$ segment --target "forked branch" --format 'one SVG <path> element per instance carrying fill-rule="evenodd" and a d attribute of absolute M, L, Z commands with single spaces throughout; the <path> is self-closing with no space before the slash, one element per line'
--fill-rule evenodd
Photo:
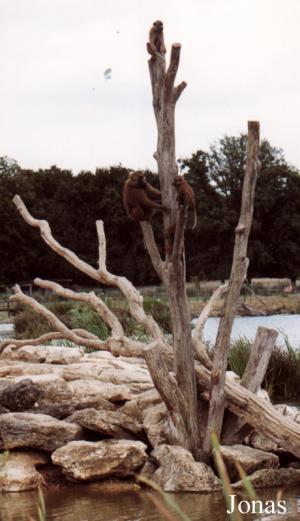
<path fill-rule="evenodd" d="M 129 309 L 136 321 L 143 326 L 146 332 L 150 337 L 164 340 L 162 331 L 151 315 L 146 315 L 142 305 L 143 300 L 142 296 L 136 288 L 124 277 L 114 275 L 107 271 L 105 263 L 105 238 L 103 226 L 99 220 L 97 224 L 97 229 L 99 240 L 99 249 L 100 253 L 99 270 L 97 270 L 81 259 L 72 251 L 64 247 L 56 241 L 52 235 L 51 229 L 47 221 L 36 219 L 32 217 L 19 195 L 15 195 L 13 201 L 24 220 L 31 226 L 40 229 L 41 236 L 49 247 L 86 275 L 102 284 L 112 286 L 118 287 L 128 301 Z"/>

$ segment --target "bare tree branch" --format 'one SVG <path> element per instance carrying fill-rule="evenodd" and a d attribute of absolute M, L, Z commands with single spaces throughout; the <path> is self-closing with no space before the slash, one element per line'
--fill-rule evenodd
<path fill-rule="evenodd" d="M 93 279 L 103 284 L 118 287 L 128 301 L 130 311 L 135 320 L 145 328 L 145 330 L 151 337 L 164 340 L 163 334 L 160 328 L 151 315 L 146 315 L 142 304 L 143 300 L 142 296 L 134 286 L 124 277 L 119 277 L 108 272 L 105 268 L 97 270 L 84 261 L 78 258 L 76 254 L 70 250 L 62 246 L 53 238 L 50 227 L 47 221 L 33 218 L 28 211 L 20 196 L 15 195 L 13 201 L 24 220 L 31 226 L 40 229 L 41 235 L 46 244 L 57 253 L 78 269 Z M 103 265 L 103 251 L 104 253 L 103 237 L 104 231 L 99 223 L 97 230 L 100 237 L 101 246 L 98 247 L 101 249 L 101 268 Z"/>
<path fill-rule="evenodd" d="M 98 246 L 99 254 L 98 264 L 99 266 L 99 271 L 106 271 L 106 238 L 104 230 L 104 226 L 103 221 L 97 219 L 96 223 L 96 227 L 98 238 L 98 242 L 99 248 Z"/>
<path fill-rule="evenodd" d="M 173 101 L 175 103 L 176 103 L 184 89 L 185 89 L 187 85 L 188 84 L 184 81 L 179 84 L 179 85 L 174 88 Z"/>
<path fill-rule="evenodd" d="M 215 347 L 211 383 L 212 384 L 207 429 L 204 444 L 204 451 L 208 458 L 210 452 L 211 442 L 211 434 L 214 432 L 220 437 L 223 420 L 224 410 L 224 393 L 225 377 L 227 366 L 227 356 L 230 345 L 230 340 L 235 311 L 241 288 L 247 273 L 248 261 L 247 256 L 247 249 L 253 214 L 255 188 L 259 167 L 258 155 L 259 147 L 259 122 L 248 122 L 248 137 L 246 169 L 243 186 L 240 216 L 238 225 L 236 231 L 232 265 L 228 291 L 225 304 L 224 314 L 220 321 Z"/>
<path fill-rule="evenodd" d="M 203 343 L 203 334 L 205 325 L 213 307 L 218 299 L 228 290 L 228 283 L 225 284 L 220 286 L 215 290 L 206 304 L 202 310 L 197 320 L 196 319 L 195 327 L 193 331 L 193 336 L 198 338 Z"/>
<path fill-rule="evenodd" d="M 123 327 L 117 318 L 110 310 L 102 300 L 92 291 L 88 293 L 83 292 L 77 293 L 69 289 L 63 287 L 57 283 L 36 278 L 34 282 L 37 286 L 54 291 L 57 294 L 65 298 L 70 299 L 77 301 L 85 302 L 94 308 L 97 313 L 104 322 L 109 326 L 114 337 L 120 337 L 124 335 Z"/>
<path fill-rule="evenodd" d="M 140 224 L 143 234 L 144 240 L 154 268 L 160 279 L 162 280 L 163 274 L 163 262 L 156 244 L 154 236 L 152 227 L 150 223 L 146 221 L 142 221 Z"/>
<path fill-rule="evenodd" d="M 170 100 L 173 92 L 174 84 L 176 76 L 178 69 L 180 59 L 181 45 L 180 43 L 173 43 L 171 50 L 170 63 L 167 71 L 165 80 L 164 97 L 165 101 Z"/>
<path fill-rule="evenodd" d="M 49 324 L 54 330 L 59 332 L 64 335 L 65 338 L 75 343 L 76 345 L 83 346 L 96 350 L 106 350 L 111 351 L 113 355 L 117 356 L 121 355 L 130 356 L 142 356 L 142 354 L 145 344 L 123 337 L 119 338 L 111 337 L 104 341 L 93 338 L 87 338 L 88 334 L 84 336 L 80 336 L 73 330 L 71 330 L 50 311 L 34 299 L 24 294 L 18 285 L 14 286 L 15 294 L 10 299 L 29 306 L 37 313 L 45 318 Z"/>
<path fill-rule="evenodd" d="M 4 349 L 4 348 L 10 345 L 13 349 L 17 349 L 27 345 L 32 345 L 34 346 L 43 344 L 53 340 L 59 340 L 66 339 L 65 335 L 60 332 L 49 332 L 51 333 L 46 333 L 36 338 L 32 339 L 14 339 L 10 338 L 5 340 L 0 343 L 0 354 Z M 72 332 L 81 337 L 86 338 L 94 339 L 98 340 L 98 337 L 87 331 L 82 329 L 73 329 Z"/>
<path fill-rule="evenodd" d="M 182 418 L 186 416 L 186 407 L 183 395 L 178 387 L 175 377 L 169 371 L 163 355 L 163 349 L 157 341 L 155 345 L 147 346 L 144 350 L 144 356 L 152 379 L 155 386 L 166 406 L 168 410 L 175 429 L 175 443 L 181 445 L 189 450 L 191 447 L 191 440 L 186 428 L 188 422 L 184 422 Z"/>
<path fill-rule="evenodd" d="M 185 225 L 187 214 L 187 208 L 179 208 L 177 217 L 174 240 L 172 256 L 172 263 L 178 263 L 183 253 L 184 245 L 184 235 Z"/>

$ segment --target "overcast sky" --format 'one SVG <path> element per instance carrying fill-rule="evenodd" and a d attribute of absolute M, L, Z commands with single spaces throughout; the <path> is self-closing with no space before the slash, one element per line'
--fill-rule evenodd
<path fill-rule="evenodd" d="M 171 42 L 182 43 L 181 61 L 176 83 L 186 80 L 188 84 L 177 105 L 176 116 L 177 157 L 185 157 L 200 148 L 205 149 L 225 134 L 236 135 L 246 131 L 248 119 L 258 119 L 261 123 L 261 133 L 275 146 L 283 148 L 287 160 L 300 169 L 300 0 L 294 0 L 92 0 L 0 0 L 1 79 L 0 84 L 0 154 L 15 158 L 22 167 L 45 168 L 53 164 L 76 172 L 120 163 L 131 168 L 156 168 L 152 157 L 156 143 L 156 130 L 152 107 L 146 48 L 149 28 L 154 20 L 163 19 L 165 27 L 165 42 L 169 53 Z M 111 80 L 104 80 L 104 70 L 112 67 Z"/>

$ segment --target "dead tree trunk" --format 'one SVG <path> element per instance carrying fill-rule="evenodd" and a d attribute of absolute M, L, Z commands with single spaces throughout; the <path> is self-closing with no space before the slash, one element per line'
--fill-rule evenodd
<path fill-rule="evenodd" d="M 220 323 L 215 346 L 213 365 L 211 379 L 211 392 L 207 430 L 204 442 L 204 453 L 208 459 L 210 453 L 211 435 L 214 431 L 220 438 L 222 427 L 225 401 L 224 400 L 224 390 L 228 351 L 230 346 L 230 339 L 235 312 L 242 285 L 247 273 L 248 264 L 247 251 L 248 240 L 251 227 L 253 212 L 255 188 L 259 164 L 258 158 L 259 142 L 259 122 L 248 122 L 248 133 L 247 160 L 242 195 L 241 210 L 239 222 L 235 232 L 235 242 L 231 272 L 228 291 L 226 298 L 224 313 Z"/>
<path fill-rule="evenodd" d="M 241 381 L 241 385 L 255 395 L 260 387 L 264 378 L 269 362 L 270 358 L 278 336 L 278 332 L 276 330 L 263 327 L 258 327 L 255 340 L 251 348 L 250 356 Z M 248 424 L 247 424 L 233 414 L 229 413 L 226 416 L 222 431 L 222 444 L 229 445 L 236 443 L 242 443 L 246 436 L 254 429 Z"/>
<path fill-rule="evenodd" d="M 166 72 L 165 57 L 159 56 L 149 59 L 149 67 L 153 98 L 153 105 L 158 131 L 157 149 L 154 156 L 157 161 L 163 205 L 169 210 L 164 215 L 164 228 L 165 234 L 171 224 L 176 226 L 174 239 L 173 252 L 167 253 L 164 263 L 160 257 L 158 251 L 154 244 L 154 238 L 149 226 L 144 223 L 142 227 L 146 244 L 154 266 L 164 285 L 169 298 L 173 337 L 174 355 L 174 370 L 179 391 L 185 400 L 178 400 L 178 405 L 184 424 L 184 432 L 178 433 L 180 439 L 185 438 L 185 446 L 191 450 L 195 455 L 199 454 L 199 432 L 197 414 L 197 402 L 196 381 L 194 365 L 194 355 L 190 324 L 191 320 L 186 292 L 186 281 L 184 247 L 184 232 L 186 216 L 186 211 L 177 211 L 176 194 L 172 184 L 175 177 L 178 173 L 175 151 L 175 105 L 186 85 L 185 81 L 175 87 L 174 83 L 179 64 L 181 45 L 177 43 L 172 45 L 170 63 Z"/>

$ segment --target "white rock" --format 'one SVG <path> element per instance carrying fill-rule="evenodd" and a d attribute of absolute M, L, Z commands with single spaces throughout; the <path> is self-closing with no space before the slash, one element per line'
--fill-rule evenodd
<path fill-rule="evenodd" d="M 72 440 L 80 438 L 82 434 L 82 428 L 75 424 L 58 420 L 50 416 L 42 414 L 22 413 L 7 413 L 0 415 L 0 450 L 24 447 L 44 450 L 50 452 L 62 446 Z"/>
<path fill-rule="evenodd" d="M 19 451 L 21 452 L 10 452 L 7 459 L 4 464 L 0 461 L 0 491 L 5 492 L 17 492 L 37 488 L 43 484 L 43 479 L 41 474 L 36 469 L 36 465 L 41 464 L 46 464 L 48 460 L 47 456 L 41 453 L 31 451 L 25 452 Z M 2 461 L 4 456 L 2 454 Z"/>
<path fill-rule="evenodd" d="M 210 467 L 204 463 L 200 463 L 195 461 L 191 453 L 182 447 L 177 446 L 161 445 L 154 450 L 150 455 L 160 464 L 160 468 L 154 473 L 153 479 L 167 492 L 211 492 L 220 488 L 219 480 L 215 475 Z"/>
<path fill-rule="evenodd" d="M 75 480 L 93 480 L 113 476 L 131 476 L 144 464 L 147 459 L 147 455 L 145 451 L 146 445 L 140 441 L 124 440 L 104 440 L 99 442 L 78 441 L 69 443 L 52 454 L 52 459 L 53 463 L 60 466 L 68 479 Z"/>
<path fill-rule="evenodd" d="M 279 464 L 279 459 L 277 455 L 242 445 L 233 445 L 231 446 L 222 446 L 220 447 L 223 458 L 230 477 L 233 480 L 239 479 L 239 475 L 235 463 L 239 462 L 242 467 L 247 474 L 251 474 L 257 470 L 268 468 L 278 468 Z"/>

